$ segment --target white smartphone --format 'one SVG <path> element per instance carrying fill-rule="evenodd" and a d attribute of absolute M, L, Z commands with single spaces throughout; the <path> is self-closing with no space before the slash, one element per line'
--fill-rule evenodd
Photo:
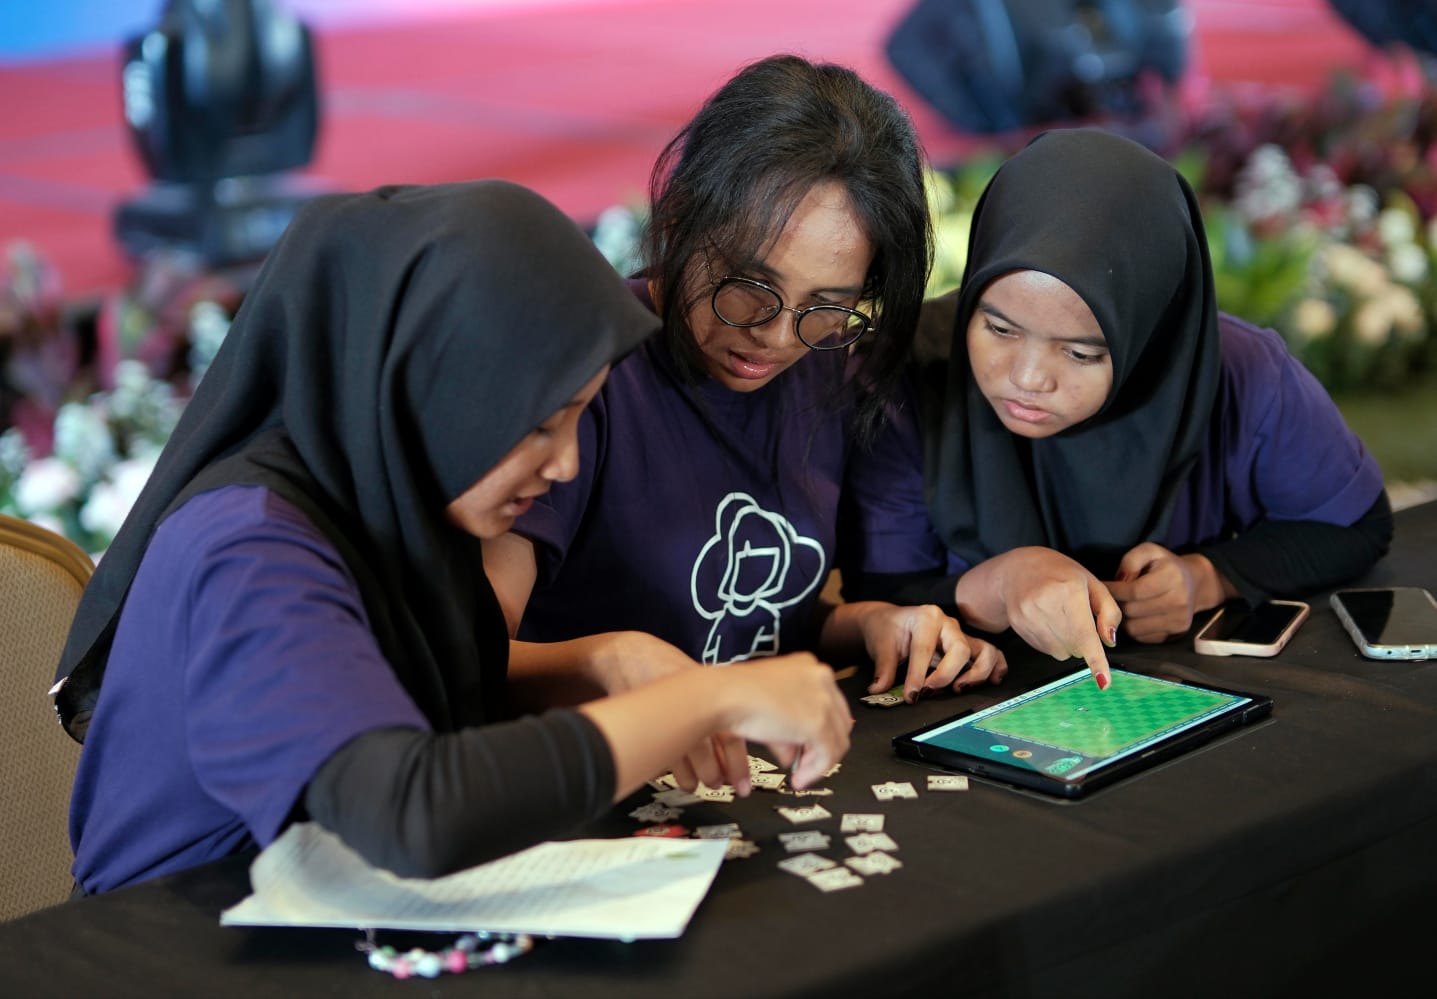
<path fill-rule="evenodd" d="M 1376 659 L 1422 660 L 1437 658 L 1437 603 L 1430 592 L 1420 587 L 1348 588 L 1334 592 L 1330 599 L 1333 609 L 1362 655 Z"/>
<path fill-rule="evenodd" d="M 1302 601 L 1274 600 L 1249 608 L 1235 602 L 1222 606 L 1194 637 L 1194 650 L 1202 654 L 1223 656 L 1236 655 L 1271 657 L 1281 651 L 1309 614 L 1309 605 Z"/>

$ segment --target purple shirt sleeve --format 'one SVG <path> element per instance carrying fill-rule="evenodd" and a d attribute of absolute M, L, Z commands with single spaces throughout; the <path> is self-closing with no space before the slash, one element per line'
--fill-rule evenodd
<path fill-rule="evenodd" d="M 922 437 L 918 421 L 916 397 L 908 390 L 885 410 L 885 425 L 869 449 L 854 448 L 846 471 L 844 487 L 845 533 L 841 568 L 851 573 L 900 574 L 939 570 L 949 574 L 965 571 L 968 565 L 948 551 L 930 523 L 925 498 Z"/>
<path fill-rule="evenodd" d="M 185 683 L 186 723 L 193 764 L 202 787 L 243 817 L 262 846 L 275 837 L 312 774 L 335 750 L 362 732 L 384 726 L 429 727 L 379 650 L 348 569 L 325 540 L 285 501 L 270 495 L 267 519 L 253 529 L 212 544 L 189 578 L 191 617 Z M 183 521 L 173 542 L 188 548 L 201 540 L 183 536 L 198 517 Z"/>
<path fill-rule="evenodd" d="M 98 891 L 215 859 L 250 844 L 265 845 L 278 834 L 317 768 L 340 747 L 364 731 L 385 727 L 430 728 L 380 653 L 348 570 L 328 542 L 292 505 L 259 487 L 228 487 L 195 497 L 160 526 L 133 583 L 118 627 L 106 678 L 77 775 L 70 816 L 76 875 L 88 891 Z"/>
<path fill-rule="evenodd" d="M 1213 420 L 1213 437 L 1181 496 L 1168 532 L 1168 547 L 1189 548 L 1245 531 L 1261 520 L 1313 520 L 1341 526 L 1352 525 L 1370 508 L 1384 488 L 1379 465 L 1350 428 L 1320 382 L 1292 356 L 1277 333 L 1226 315 L 1221 317 L 1223 378 Z"/>

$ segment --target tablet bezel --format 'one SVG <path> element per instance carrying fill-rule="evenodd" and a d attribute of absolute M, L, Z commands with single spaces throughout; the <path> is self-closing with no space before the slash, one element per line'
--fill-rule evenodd
<path fill-rule="evenodd" d="M 1113 664 L 1114 672 L 1244 699 L 1221 708 L 1219 712 L 1190 728 L 1173 733 L 1117 757 L 1093 771 L 1068 779 L 1004 762 L 1000 759 L 974 755 L 963 751 L 920 741 L 921 737 L 972 716 L 992 714 L 1031 699 L 1035 691 L 1048 687 L 1059 689 L 1076 679 L 1090 677 L 1086 668 L 1059 677 L 1032 690 L 978 710 L 970 709 L 894 737 L 892 742 L 895 752 L 901 757 L 1010 786 L 1034 791 L 1071 801 L 1210 742 L 1221 735 L 1269 716 L 1273 707 L 1270 697 L 1214 685 L 1142 673 Z"/>

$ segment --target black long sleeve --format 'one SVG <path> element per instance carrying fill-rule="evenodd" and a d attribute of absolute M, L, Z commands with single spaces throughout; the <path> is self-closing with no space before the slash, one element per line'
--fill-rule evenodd
<path fill-rule="evenodd" d="M 1350 527 L 1309 520 L 1263 520 L 1239 536 L 1195 549 L 1211 561 L 1216 569 L 1236 586 L 1243 599 L 1253 606 L 1275 597 L 1302 596 L 1354 578 L 1365 571 L 1387 552 L 1393 533 L 1392 510 L 1384 491 L 1362 517 Z M 950 614 L 955 613 L 954 596 L 958 574 L 943 575 L 937 568 L 931 571 L 887 574 L 850 572 L 843 575 L 843 595 L 846 600 L 883 600 L 898 604 L 937 604 Z"/>
<path fill-rule="evenodd" d="M 1238 590 L 1243 599 L 1253 606 L 1275 597 L 1302 596 L 1354 578 L 1368 569 L 1388 551 L 1393 532 L 1393 516 L 1385 490 L 1357 522 L 1348 527 L 1310 520 L 1264 520 L 1232 539 L 1197 548 Z"/>
<path fill-rule="evenodd" d="M 326 761 L 308 785 L 303 802 L 311 818 L 333 832 L 372 864 L 409 877 L 439 877 L 566 833 L 610 808 L 616 781 L 612 753 L 601 731 L 585 716 L 574 710 L 554 710 L 542 715 L 445 734 L 394 728 L 372 730 L 352 740 Z"/>

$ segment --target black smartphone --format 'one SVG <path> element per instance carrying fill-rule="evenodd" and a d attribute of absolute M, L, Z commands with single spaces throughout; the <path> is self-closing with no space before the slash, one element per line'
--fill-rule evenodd
<path fill-rule="evenodd" d="M 1420 587 L 1345 588 L 1332 594 L 1330 601 L 1339 619 L 1363 656 L 1376 659 L 1422 660 L 1437 658 L 1437 603 L 1430 592 Z"/>
<path fill-rule="evenodd" d="M 1287 643 L 1309 614 L 1309 605 L 1301 601 L 1274 600 L 1250 608 L 1237 603 L 1231 603 L 1220 608 L 1194 638 L 1194 648 L 1198 653 L 1223 656 L 1240 655 L 1263 657 L 1275 656 Z"/>

